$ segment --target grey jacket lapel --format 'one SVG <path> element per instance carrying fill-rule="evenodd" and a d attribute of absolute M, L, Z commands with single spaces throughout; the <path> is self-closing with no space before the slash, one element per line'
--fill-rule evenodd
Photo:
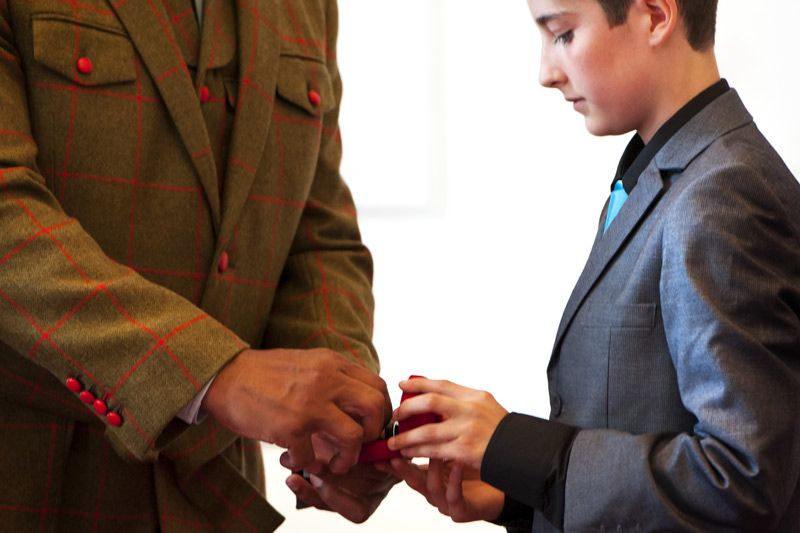
<path fill-rule="evenodd" d="M 600 277 L 631 235 L 652 209 L 666 190 L 665 176 L 681 172 L 713 142 L 730 131 L 749 124 L 752 120 L 735 91 L 731 89 L 709 105 L 694 117 L 667 142 L 640 177 L 638 183 L 605 235 L 600 228 L 586 265 L 569 299 L 558 328 L 552 356 L 557 354 L 564 335 L 581 305 Z M 605 220 L 606 204 L 601 220 Z"/>
<path fill-rule="evenodd" d="M 664 184 L 655 162 L 652 162 L 640 177 L 638 184 L 605 234 L 603 234 L 601 225 L 584 269 L 569 299 L 558 328 L 554 350 L 556 352 L 561 340 L 573 317 L 591 289 L 603 273 L 609 263 L 616 255 L 627 239 L 664 191 Z M 608 205 L 607 201 L 601 218 L 604 222 Z"/>

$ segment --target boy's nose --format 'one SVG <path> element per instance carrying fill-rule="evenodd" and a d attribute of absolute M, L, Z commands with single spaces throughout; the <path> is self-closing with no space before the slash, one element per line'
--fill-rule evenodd
<path fill-rule="evenodd" d="M 543 86 L 549 88 L 557 88 L 566 81 L 566 77 L 563 72 L 551 58 L 547 49 L 543 47 L 540 60 L 539 83 Z"/>
<path fill-rule="evenodd" d="M 539 83 L 546 88 L 557 88 L 565 82 L 566 77 L 560 69 L 550 63 L 545 61 L 543 57 L 540 67 L 539 78 Z"/>

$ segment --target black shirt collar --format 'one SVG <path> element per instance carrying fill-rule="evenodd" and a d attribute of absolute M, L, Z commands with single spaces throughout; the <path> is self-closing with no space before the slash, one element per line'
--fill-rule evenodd
<path fill-rule="evenodd" d="M 629 195 L 637 183 L 639 177 L 654 157 L 680 129 L 710 103 L 729 90 L 729 86 L 726 79 L 722 79 L 700 93 L 687 103 L 659 128 L 649 143 L 645 145 L 640 135 L 636 133 L 627 146 L 620 160 L 616 174 L 611 186 L 612 190 L 616 181 L 621 179 L 625 190 Z"/>

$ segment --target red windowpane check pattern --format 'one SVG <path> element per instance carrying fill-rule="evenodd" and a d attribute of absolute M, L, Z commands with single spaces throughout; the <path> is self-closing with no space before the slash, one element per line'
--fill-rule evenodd
<path fill-rule="evenodd" d="M 0 518 L 31 515 L 37 529 L 47 529 L 54 520 L 92 530 L 137 528 L 156 520 L 164 531 L 212 528 L 190 506 L 220 506 L 218 527 L 248 531 L 270 521 L 257 491 L 220 481 L 226 474 L 214 459 L 227 448 L 254 458 L 259 447 L 244 443 L 228 448 L 234 438 L 214 422 L 191 428 L 162 451 L 181 477 L 185 469 L 209 461 L 191 505 L 178 497 L 174 478 L 155 467 L 158 502 L 151 510 L 131 502 L 130 512 L 108 508 L 127 454 L 109 451 L 109 441 L 146 456 L 155 447 L 173 404 L 181 405 L 229 358 L 247 344 L 271 346 L 329 346 L 374 367 L 369 337 L 372 327 L 371 260 L 360 243 L 352 200 L 337 174 L 340 143 L 335 105 L 340 93 L 334 50 L 335 28 L 323 23 L 329 13 L 309 15 L 294 2 L 243 1 L 230 4 L 206 0 L 204 33 L 210 41 L 202 43 L 189 2 L 181 0 L 123 0 L 110 5 L 95 1 L 42 0 L 22 3 L 18 15 L 37 34 L 59 35 L 58 46 L 38 45 L 36 58 L 13 32 L 7 1 L 0 0 L 0 79 L 14 81 L 0 90 L 0 106 L 14 111 L 0 116 L 0 156 L 14 164 L 0 169 L 0 215 L 11 232 L 0 238 L 0 316 L 6 326 L 1 339 L 28 359 L 7 364 L 0 354 L 0 380 L 11 398 L 32 409 L 31 420 L 7 420 L 0 408 L 0 428 L 46 442 L 35 498 L 0 502 Z M 65 434 L 78 435 L 95 453 L 69 458 L 69 465 L 92 464 L 91 497 L 79 502 L 59 496 L 64 450 L 58 444 Z M 62 384 L 71 375 L 124 419 L 113 441 L 105 440 L 95 417 Z M 224 250 L 230 267 L 221 273 L 215 265 Z M 78 59 L 91 59 L 92 72 L 80 72 Z M 209 98 L 199 106 L 200 85 L 208 88 Z M 41 409 L 56 413 L 37 420 Z"/>

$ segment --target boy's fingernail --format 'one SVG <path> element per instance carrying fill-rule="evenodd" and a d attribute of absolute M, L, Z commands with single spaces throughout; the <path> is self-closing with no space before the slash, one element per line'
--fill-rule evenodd
<path fill-rule="evenodd" d="M 310 481 L 313 487 L 317 489 L 321 487 L 323 483 L 322 479 L 317 476 L 312 474 L 310 477 Z"/>

